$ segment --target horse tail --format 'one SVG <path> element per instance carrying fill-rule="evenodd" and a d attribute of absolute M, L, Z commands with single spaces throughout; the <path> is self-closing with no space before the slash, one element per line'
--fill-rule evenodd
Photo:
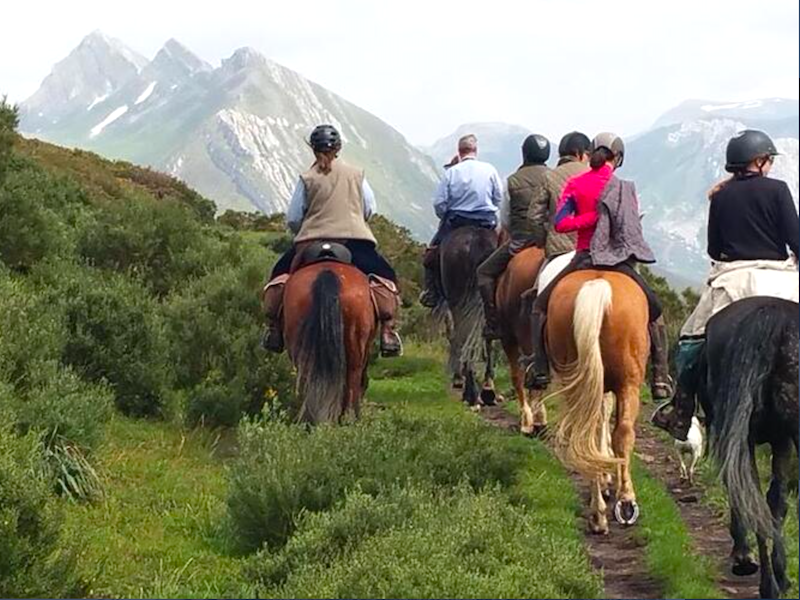
<path fill-rule="evenodd" d="M 296 365 L 297 371 L 297 391 L 302 403 L 299 419 L 313 423 L 335 422 L 343 415 L 346 384 L 347 363 L 344 339 L 344 327 L 340 295 L 341 285 L 339 278 L 333 271 L 325 270 L 318 275 L 311 288 L 311 308 L 299 330 Z"/>
<path fill-rule="evenodd" d="M 720 468 L 720 475 L 727 489 L 731 506 L 740 516 L 744 525 L 766 539 L 770 539 L 774 531 L 773 520 L 768 506 L 761 492 L 755 465 L 754 449 L 750 434 L 751 418 L 766 391 L 766 383 L 773 370 L 782 339 L 787 325 L 785 316 L 780 312 L 763 307 L 736 328 L 734 343 L 727 344 L 723 356 L 719 358 L 720 372 L 715 378 L 714 416 L 710 424 L 709 441 L 712 455 Z"/>
<path fill-rule="evenodd" d="M 588 477 L 594 477 L 616 468 L 622 462 L 602 452 L 600 441 L 600 432 L 605 419 L 604 402 L 604 366 L 601 353 L 600 336 L 604 318 L 612 303 L 612 287 L 606 279 L 596 279 L 583 284 L 577 295 L 573 317 L 573 332 L 577 353 L 577 361 L 559 369 L 566 387 L 561 391 L 563 411 L 555 435 L 556 446 L 559 455 L 565 464 Z"/>

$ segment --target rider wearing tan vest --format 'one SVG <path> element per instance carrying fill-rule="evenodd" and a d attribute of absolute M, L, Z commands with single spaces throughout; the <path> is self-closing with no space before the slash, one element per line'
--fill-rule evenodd
<path fill-rule="evenodd" d="M 376 210 L 375 196 L 362 171 L 347 165 L 337 158 L 342 146 L 339 132 L 332 125 L 320 125 L 312 132 L 309 143 L 315 155 L 315 163 L 300 178 L 287 211 L 287 225 L 295 235 L 294 244 L 278 261 L 263 292 L 262 302 L 268 328 L 262 343 L 267 350 L 281 353 L 284 349 L 282 313 L 284 285 L 293 269 L 298 267 L 296 257 L 315 241 L 336 241 L 349 251 L 352 264 L 368 276 L 381 328 L 380 342 L 382 356 L 399 356 L 402 352 L 402 344 L 395 327 L 399 303 L 399 291 L 395 272 L 386 260 L 376 250 L 376 240 L 367 222 Z"/>

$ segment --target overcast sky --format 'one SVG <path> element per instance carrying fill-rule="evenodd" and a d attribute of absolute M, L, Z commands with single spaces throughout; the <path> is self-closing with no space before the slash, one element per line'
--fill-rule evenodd
<path fill-rule="evenodd" d="M 65 56 L 87 33 L 98 28 L 151 58 L 169 37 L 175 37 L 213 65 L 245 44 L 316 81 L 389 122 L 415 143 L 427 143 L 447 134 L 464 122 L 501 121 L 520 124 L 554 137 L 570 129 L 615 130 L 627 136 L 648 127 L 662 112 L 686 99 L 739 100 L 777 96 L 798 98 L 798 0 L 673 0 L 654 2 L 647 0 L 496 0 L 479 2 L 442 0 L 250 0 L 185 1 L 157 0 L 117 3 L 110 0 L 11 2 L 3 6 L 0 45 L 0 91 L 18 102 L 32 93 L 53 64 Z"/>

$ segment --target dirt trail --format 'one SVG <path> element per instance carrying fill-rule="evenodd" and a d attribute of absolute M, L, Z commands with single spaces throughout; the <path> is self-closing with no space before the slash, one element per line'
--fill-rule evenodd
<path fill-rule="evenodd" d="M 634 528 L 623 528 L 610 518 L 610 534 L 606 536 L 594 535 L 585 530 L 585 542 L 593 567 L 603 572 L 605 597 L 611 599 L 639 598 L 644 600 L 663 598 L 663 592 L 659 583 L 650 576 L 642 558 L 641 543 L 634 536 Z M 494 425 L 512 432 L 518 432 L 518 419 L 508 413 L 502 406 L 482 408 L 481 414 L 484 419 Z M 589 488 L 585 481 L 575 474 L 571 474 L 573 481 L 580 494 L 583 506 L 589 508 Z"/>
<path fill-rule="evenodd" d="M 717 582 L 722 592 L 732 599 L 758 598 L 758 574 L 748 577 L 736 577 L 731 573 L 729 557 L 732 545 L 727 526 L 727 516 L 702 503 L 705 489 L 680 481 L 679 464 L 672 445 L 662 440 L 659 435 L 649 424 L 641 422 L 637 431 L 637 455 L 651 474 L 662 482 L 674 499 L 689 532 L 696 552 L 711 559 L 718 568 L 719 576 Z M 634 529 L 623 529 L 610 518 L 611 531 L 608 536 L 597 536 L 586 532 L 586 544 L 594 567 L 603 571 L 607 598 L 663 598 L 659 583 L 650 576 L 642 560 L 641 543 L 633 535 Z M 512 431 L 518 431 L 518 420 L 501 406 L 484 408 L 481 413 L 484 419 L 496 426 Z M 572 473 L 573 480 L 586 507 L 589 502 L 589 486 L 579 477 Z"/>
<path fill-rule="evenodd" d="M 758 574 L 748 577 L 736 577 L 731 573 L 729 556 L 732 548 L 732 542 L 728 531 L 727 516 L 702 503 L 705 490 L 699 486 L 692 486 L 680 480 L 679 463 L 671 444 L 662 440 L 654 428 L 646 423 L 641 423 L 637 433 L 637 454 L 650 473 L 662 481 L 676 502 L 692 539 L 695 550 L 698 554 L 708 557 L 717 565 L 719 572 L 717 582 L 722 591 L 730 598 L 738 599 L 759 598 Z"/>

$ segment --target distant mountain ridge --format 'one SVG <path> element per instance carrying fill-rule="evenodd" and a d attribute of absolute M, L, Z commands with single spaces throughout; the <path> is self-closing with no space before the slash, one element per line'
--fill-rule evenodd
<path fill-rule="evenodd" d="M 386 123 L 333 93 L 265 57 L 252 48 L 241 48 L 215 69 L 173 38 L 150 61 L 98 30 L 85 38 L 67 57 L 55 65 L 38 91 L 21 105 L 21 132 L 61 145 L 87 148 L 107 157 L 124 159 L 163 170 L 184 180 L 223 209 L 258 210 L 268 213 L 284 211 L 299 175 L 314 161 L 305 141 L 313 126 L 327 122 L 339 127 L 345 140 L 344 159 L 365 170 L 378 198 L 380 212 L 424 238 L 435 229 L 430 202 L 439 174 L 433 162 Z"/>

